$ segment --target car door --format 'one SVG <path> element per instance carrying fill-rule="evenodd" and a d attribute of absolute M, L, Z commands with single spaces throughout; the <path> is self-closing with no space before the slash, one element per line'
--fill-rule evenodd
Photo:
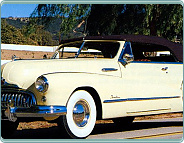
<path fill-rule="evenodd" d="M 171 99 L 173 100 L 169 100 L 170 104 L 171 111 L 175 112 L 182 111 L 183 111 L 183 79 L 183 66 L 182 62 L 165 62 L 163 65 L 162 72 L 165 73 L 165 79 L 166 91 L 167 96 L 171 98 L 172 97 L 176 97 Z"/>
<path fill-rule="evenodd" d="M 129 115 L 140 115 L 153 114 L 169 112 L 171 111 L 171 105 L 172 99 L 178 98 L 177 94 L 176 96 L 174 90 L 172 91 L 167 87 L 169 87 L 168 78 L 169 75 L 167 71 L 168 70 L 168 66 L 164 63 L 159 62 L 139 61 L 130 61 L 133 57 L 133 55 L 130 42 L 126 42 L 124 48 L 122 52 L 119 60 L 119 64 L 121 68 L 122 78 L 121 77 L 122 85 L 122 93 L 120 98 L 123 106 L 125 110 L 126 108 L 126 113 Z"/>

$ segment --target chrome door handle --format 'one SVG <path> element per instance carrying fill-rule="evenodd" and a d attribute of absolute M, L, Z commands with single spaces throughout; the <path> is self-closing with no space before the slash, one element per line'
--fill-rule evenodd
<path fill-rule="evenodd" d="M 169 68 L 167 67 L 163 68 L 160 70 L 165 71 Z"/>
<path fill-rule="evenodd" d="M 119 69 L 111 68 L 103 68 L 102 71 L 104 72 L 117 71 Z"/>

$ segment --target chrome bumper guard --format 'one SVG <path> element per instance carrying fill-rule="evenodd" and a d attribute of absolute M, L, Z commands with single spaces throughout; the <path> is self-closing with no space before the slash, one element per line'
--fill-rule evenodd
<path fill-rule="evenodd" d="M 9 103 L 7 108 L 4 113 L 6 117 L 7 117 L 9 121 L 15 122 L 17 119 L 17 117 L 53 117 L 57 116 L 66 115 L 67 110 L 65 106 L 33 106 L 29 108 L 23 107 L 13 107 L 13 104 Z"/>

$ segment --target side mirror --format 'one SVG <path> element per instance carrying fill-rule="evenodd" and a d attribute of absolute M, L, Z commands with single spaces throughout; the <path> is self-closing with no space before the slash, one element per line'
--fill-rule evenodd
<path fill-rule="evenodd" d="M 134 56 L 130 54 L 124 54 L 123 57 L 122 61 L 121 59 L 120 61 L 125 68 L 127 64 L 134 60 Z"/>
<path fill-rule="evenodd" d="M 126 63 L 129 63 L 134 60 L 134 56 L 129 54 L 124 54 L 123 59 Z"/>

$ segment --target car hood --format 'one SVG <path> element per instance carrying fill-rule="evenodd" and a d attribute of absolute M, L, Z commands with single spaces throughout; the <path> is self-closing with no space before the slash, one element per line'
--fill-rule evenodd
<path fill-rule="evenodd" d="M 112 68 L 119 69 L 119 66 L 117 62 L 112 59 L 51 59 L 47 60 L 22 60 L 10 62 L 3 66 L 2 65 L 1 72 L 2 76 L 6 81 L 6 82 L 11 84 L 15 84 L 21 88 L 27 88 L 34 83 L 39 76 L 46 74 L 51 74 L 56 73 L 54 74 L 61 73 L 83 73 L 87 74 L 89 73 L 112 76 L 120 76 L 120 72 L 119 70 L 112 72 L 103 72 L 102 69 L 105 68 Z"/>

